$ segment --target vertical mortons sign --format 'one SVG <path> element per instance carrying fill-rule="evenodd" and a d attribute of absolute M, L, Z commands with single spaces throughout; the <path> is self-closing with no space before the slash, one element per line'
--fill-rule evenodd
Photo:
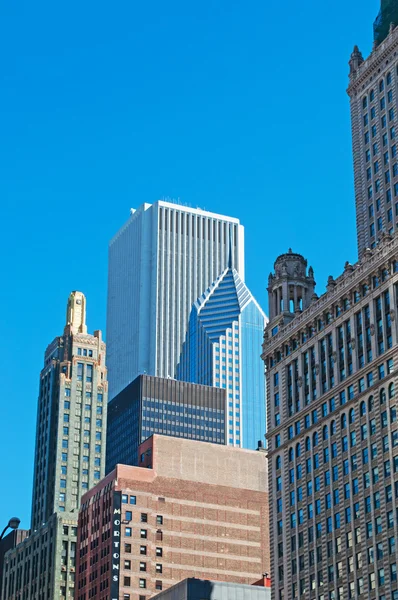
<path fill-rule="evenodd" d="M 112 547 L 111 551 L 112 555 L 111 565 L 112 563 L 111 582 L 111 589 L 110 600 L 119 600 L 120 569 L 120 554 L 121 518 L 122 520 L 121 511 L 121 492 L 114 492 L 113 497 L 112 528 Z"/>

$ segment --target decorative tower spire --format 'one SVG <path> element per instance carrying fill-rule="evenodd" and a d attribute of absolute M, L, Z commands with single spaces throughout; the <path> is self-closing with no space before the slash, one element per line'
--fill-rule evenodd
<path fill-rule="evenodd" d="M 279 317 L 283 317 L 285 323 L 293 319 L 296 313 L 306 309 L 310 304 L 314 294 L 315 284 L 313 267 L 309 267 L 307 275 L 307 262 L 303 256 L 299 254 L 293 253 L 290 247 L 287 253 L 278 257 L 274 264 L 275 274 L 270 274 L 268 282 L 269 308 L 270 322 Z"/>
<path fill-rule="evenodd" d="M 363 56 L 359 49 L 357 45 L 355 45 L 349 61 L 350 71 L 350 77 L 354 75 L 359 67 L 364 61 Z"/>
<path fill-rule="evenodd" d="M 80 333 L 87 334 L 86 317 L 86 299 L 83 293 L 78 291 L 73 291 L 68 298 L 66 320 L 66 328 L 70 328 L 70 332 L 73 334 Z"/>

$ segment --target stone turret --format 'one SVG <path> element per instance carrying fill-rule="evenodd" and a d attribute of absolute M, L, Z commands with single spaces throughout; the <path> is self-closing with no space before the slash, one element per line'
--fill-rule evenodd
<path fill-rule="evenodd" d="M 359 67 L 364 61 L 363 56 L 359 49 L 357 45 L 355 45 L 349 61 L 350 73 L 350 77 L 354 76 Z"/>
<path fill-rule="evenodd" d="M 294 253 L 289 249 L 288 253 L 279 256 L 274 263 L 274 274 L 270 273 L 267 290 L 269 297 L 269 314 L 270 322 L 282 316 L 284 323 L 291 321 L 296 314 L 307 308 L 310 304 L 314 294 L 315 287 L 314 272 L 310 266 L 307 273 L 307 261 L 302 255 Z"/>

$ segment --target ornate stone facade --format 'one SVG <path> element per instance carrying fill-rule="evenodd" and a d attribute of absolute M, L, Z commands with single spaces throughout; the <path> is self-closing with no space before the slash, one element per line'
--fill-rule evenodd
<path fill-rule="evenodd" d="M 373 598 L 388 600 L 398 600 L 396 553 L 398 480 L 398 437 L 396 396 L 398 356 L 396 311 L 398 304 L 398 238 L 385 237 L 376 249 L 366 251 L 356 265 L 346 264 L 343 274 L 335 280 L 329 278 L 328 291 L 288 323 L 275 330 L 275 321 L 271 321 L 265 331 L 263 353 L 267 376 L 271 565 L 274 600 L 308 599 L 329 600 Z"/>

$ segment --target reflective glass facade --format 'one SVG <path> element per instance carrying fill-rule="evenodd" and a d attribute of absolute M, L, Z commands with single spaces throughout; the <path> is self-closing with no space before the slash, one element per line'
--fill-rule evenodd
<path fill-rule="evenodd" d="M 110 402 L 108 406 L 108 418 L 106 472 L 109 473 L 117 464 L 138 465 L 138 446 L 154 433 L 221 444 L 225 444 L 225 390 L 151 376 L 141 375 Z"/>
<path fill-rule="evenodd" d="M 177 378 L 184 381 L 214 386 L 226 390 L 226 396 L 228 416 L 227 444 L 253 449 L 257 448 L 259 440 L 263 439 L 266 430 L 264 368 L 260 355 L 266 317 L 235 269 L 229 267 L 195 303 L 190 316 L 189 327 L 177 371 Z"/>

